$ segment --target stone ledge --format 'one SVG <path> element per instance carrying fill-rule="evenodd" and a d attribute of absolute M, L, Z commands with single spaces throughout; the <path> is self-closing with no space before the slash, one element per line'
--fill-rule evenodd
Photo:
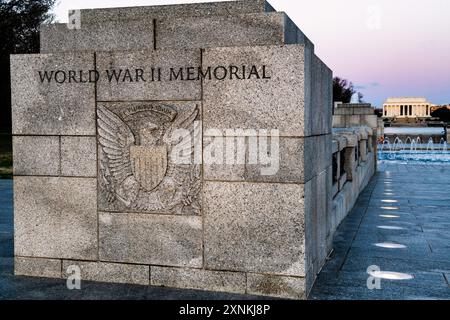
<path fill-rule="evenodd" d="M 81 15 L 82 23 L 92 23 L 106 21 L 144 20 L 171 18 L 174 19 L 182 17 L 199 17 L 199 18 L 211 16 L 234 15 L 247 13 L 270 12 L 275 11 L 266 0 L 240 0 L 238 1 L 227 1 L 207 3 L 178 4 L 172 5 L 144 6 L 113 8 L 87 9 L 81 10 Z"/>

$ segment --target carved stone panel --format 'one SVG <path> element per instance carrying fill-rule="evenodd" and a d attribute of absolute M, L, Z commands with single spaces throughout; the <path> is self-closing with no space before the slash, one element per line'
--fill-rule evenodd
<path fill-rule="evenodd" d="M 201 130 L 198 130 L 202 104 L 194 102 L 121 102 L 119 103 L 100 103 L 97 108 L 97 132 L 99 152 L 98 164 L 99 194 L 98 200 L 99 210 L 111 212 L 129 212 L 192 215 L 199 215 L 201 211 L 201 165 L 194 159 L 195 141 L 201 141 Z"/>

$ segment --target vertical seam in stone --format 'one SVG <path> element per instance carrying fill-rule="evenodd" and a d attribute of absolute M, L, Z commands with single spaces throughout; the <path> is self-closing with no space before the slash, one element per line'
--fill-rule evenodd
<path fill-rule="evenodd" d="M 157 33 L 156 35 L 157 24 L 157 20 L 155 19 L 153 19 L 153 48 L 156 52 L 157 49 L 156 42 Z"/>
<path fill-rule="evenodd" d="M 62 136 L 58 136 L 59 152 L 59 161 L 58 176 L 61 177 L 62 175 L 62 144 Z"/>
<path fill-rule="evenodd" d="M 94 112 L 95 117 L 96 139 L 96 144 L 95 148 L 96 156 L 96 202 L 95 207 L 96 205 L 97 225 L 97 261 L 100 261 L 99 253 L 100 247 L 99 231 L 100 225 L 99 220 L 98 199 L 99 191 L 98 193 L 99 188 L 98 183 L 99 161 L 98 157 L 99 157 L 97 138 L 98 136 L 97 110 L 98 93 L 97 92 L 97 81 L 95 81 L 94 84 L 95 114 Z M 94 70 L 97 71 L 97 54 L 95 51 L 93 56 L 94 60 Z"/>
<path fill-rule="evenodd" d="M 204 83 L 204 79 L 201 79 L 200 86 L 200 90 L 201 120 L 201 176 L 201 182 L 202 186 L 201 191 L 201 210 L 200 210 L 202 222 L 202 266 L 204 270 L 206 268 L 205 253 L 205 226 L 204 195 L 204 173 L 203 144 L 204 122 L 203 124 L 204 117 L 203 112 L 204 105 L 203 101 L 204 101 L 203 87 Z M 203 56 L 204 50 L 202 47 L 200 50 L 200 66 L 203 70 Z"/>
<path fill-rule="evenodd" d="M 247 294 L 248 294 L 248 272 L 245 272 L 245 284 L 244 293 Z"/>

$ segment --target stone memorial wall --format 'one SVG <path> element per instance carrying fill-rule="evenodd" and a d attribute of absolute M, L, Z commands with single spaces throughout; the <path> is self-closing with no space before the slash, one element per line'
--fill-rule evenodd
<path fill-rule="evenodd" d="M 314 46 L 284 13 L 276 12 L 263 0 L 240 1 L 151 7 L 83 10 L 71 12 L 70 24 L 43 25 L 41 31 L 41 54 L 11 56 L 13 121 L 15 228 L 15 271 L 17 275 L 64 278 L 70 275 L 71 265 L 81 268 L 81 280 L 127 283 L 266 295 L 301 299 L 306 297 L 331 248 L 332 160 L 332 71 L 314 54 Z"/>

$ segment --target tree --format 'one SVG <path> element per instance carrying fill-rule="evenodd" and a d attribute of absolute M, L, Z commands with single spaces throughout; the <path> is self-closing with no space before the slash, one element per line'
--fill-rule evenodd
<path fill-rule="evenodd" d="M 432 112 L 431 115 L 432 117 L 436 117 L 440 119 L 440 121 L 447 122 L 447 123 L 450 122 L 450 110 L 445 107 L 442 107 Z"/>
<path fill-rule="evenodd" d="M 349 103 L 353 94 L 357 91 L 354 90 L 353 84 L 347 80 L 339 77 L 335 77 L 333 80 L 333 102 L 338 102 Z M 359 93 L 360 102 L 362 98 L 362 97 L 361 93 L 360 95 Z"/>
<path fill-rule="evenodd" d="M 43 23 L 47 23 L 52 22 L 54 18 L 50 11 L 54 7 L 56 0 L 0 0 L 0 131 L 10 131 L 11 127 L 10 72 L 10 54 L 26 54 L 39 52 L 39 26 Z"/>

